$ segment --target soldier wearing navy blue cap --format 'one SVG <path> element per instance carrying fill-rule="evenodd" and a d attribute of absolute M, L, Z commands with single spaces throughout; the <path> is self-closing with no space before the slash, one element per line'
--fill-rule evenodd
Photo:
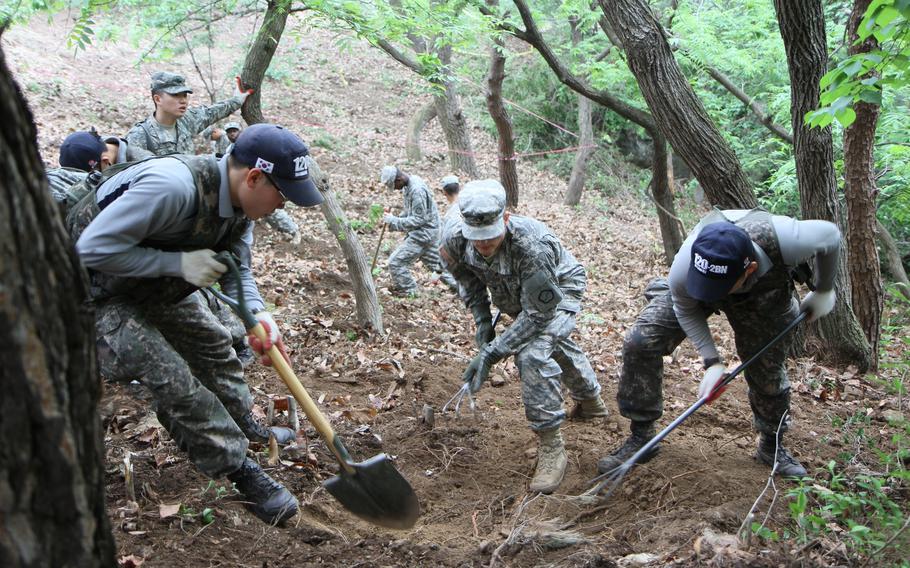
<path fill-rule="evenodd" d="M 662 387 L 663 356 L 668 355 L 688 336 L 703 358 L 705 370 L 697 395 L 712 400 L 721 394 L 714 389 L 727 372 L 707 324 L 709 316 L 723 311 L 734 331 L 738 355 L 744 362 L 763 347 L 802 311 L 809 312 L 809 322 L 829 314 L 835 303 L 834 285 L 842 236 L 834 223 L 817 220 L 800 221 L 759 210 L 716 210 L 700 221 L 676 254 L 668 279 L 656 279 L 647 286 L 644 296 L 650 301 L 624 339 L 622 369 L 617 397 L 620 413 L 631 420 L 631 434 L 622 445 L 597 463 L 600 472 L 612 471 L 646 444 L 655 434 L 654 422 L 663 415 Z M 781 340 L 745 371 L 754 426 L 761 435 L 756 458 L 767 465 L 777 464 L 776 475 L 803 476 L 807 471 L 782 444 L 783 433 L 790 427 L 790 386 L 784 363 L 789 344 Z M 798 267 L 814 261 L 814 288 L 799 305 L 795 299 L 793 279 Z M 639 461 L 647 462 L 656 455 L 659 446 Z"/>
<path fill-rule="evenodd" d="M 201 472 L 214 478 L 226 475 L 244 496 L 252 512 L 268 523 L 282 522 L 297 512 L 297 500 L 245 455 L 249 440 L 266 443 L 273 434 L 281 443 L 294 439 L 295 433 L 286 428 L 265 428 L 252 417 L 252 397 L 227 329 L 212 314 L 198 290 L 220 281 L 223 291 L 236 298 L 241 294 L 271 335 L 265 345 L 253 344 L 261 353 L 273 343 L 281 347 L 281 337 L 275 319 L 266 311 L 251 270 L 252 222 L 291 201 L 300 206 L 314 206 L 323 200 L 310 175 L 312 163 L 306 145 L 294 134 L 277 125 L 259 124 L 242 131 L 231 153 L 219 160 L 212 156 L 168 156 L 141 161 L 105 175 L 98 186 L 70 212 L 67 221 L 79 255 L 90 274 L 92 302 L 95 306 L 98 355 L 102 375 L 109 380 L 139 379 L 152 392 L 157 417 Z M 230 251 L 241 261 L 239 280 L 215 256 L 220 251 Z"/>

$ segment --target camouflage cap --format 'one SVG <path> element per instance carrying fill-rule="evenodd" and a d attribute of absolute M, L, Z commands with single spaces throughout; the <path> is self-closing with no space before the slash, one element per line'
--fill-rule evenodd
<path fill-rule="evenodd" d="M 441 179 L 441 186 L 443 187 L 454 184 L 456 185 L 460 183 L 459 178 L 454 175 L 447 175 Z"/>
<path fill-rule="evenodd" d="M 233 129 L 240 130 L 241 130 L 241 126 L 239 122 L 233 121 L 229 122 L 224 125 L 224 129 L 225 131 Z"/>
<path fill-rule="evenodd" d="M 182 93 L 192 93 L 193 91 L 186 85 L 185 78 L 181 75 L 168 72 L 160 71 L 152 74 L 151 79 L 151 89 L 152 93 L 163 92 L 174 95 Z"/>
<path fill-rule="evenodd" d="M 492 179 L 469 181 L 458 195 L 458 204 L 463 220 L 462 234 L 469 240 L 485 240 L 494 238 L 503 234 L 505 230 L 504 215 L 506 200 L 505 190 L 499 181 Z"/>

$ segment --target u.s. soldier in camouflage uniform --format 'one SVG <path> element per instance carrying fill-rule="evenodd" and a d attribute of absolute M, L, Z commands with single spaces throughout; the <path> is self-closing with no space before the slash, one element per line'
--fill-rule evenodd
<path fill-rule="evenodd" d="M 385 215 L 384 220 L 389 230 L 406 232 L 405 240 L 399 245 L 389 258 L 389 268 L 393 284 L 392 291 L 396 294 L 405 296 L 417 293 L 417 284 L 411 273 L 411 266 L 419 259 L 437 277 L 453 291 L 457 291 L 457 284 L 450 274 L 442 266 L 438 253 L 440 220 L 437 207 L 432 194 L 425 183 L 420 177 L 407 174 L 395 166 L 385 166 L 380 172 L 380 182 L 390 189 L 403 190 L 404 205 L 401 216 Z"/>
<path fill-rule="evenodd" d="M 288 428 L 264 428 L 251 414 L 252 398 L 227 329 L 214 317 L 198 290 L 219 282 L 226 293 L 234 297 L 243 296 L 256 316 L 269 330 L 271 342 L 282 345 L 277 324 L 265 309 L 250 268 L 252 222 L 291 201 L 302 206 L 316 205 L 322 198 L 309 176 L 307 148 L 294 134 L 275 125 L 259 124 L 244 131 L 230 154 L 217 161 L 213 156 L 174 156 L 149 159 L 129 166 L 102 180 L 98 187 L 70 211 L 67 221 L 79 255 L 90 273 L 92 301 L 95 307 L 99 363 L 103 377 L 112 380 L 138 379 L 151 391 L 158 419 L 201 472 L 214 478 L 226 475 L 244 496 L 252 512 L 267 522 L 280 522 L 295 514 L 298 501 L 245 454 L 249 440 L 267 442 L 271 434 L 284 444 L 296 435 Z M 232 251 L 242 262 L 239 282 L 215 256 L 219 251 Z"/>
<path fill-rule="evenodd" d="M 714 343 L 707 321 L 711 314 L 723 311 L 734 331 L 738 355 L 744 362 L 763 347 L 797 316 L 798 310 L 808 311 L 810 321 L 828 314 L 835 304 L 834 287 L 841 237 L 835 224 L 817 220 L 802 221 L 757 210 L 717 210 L 701 220 L 675 256 L 668 278 L 652 281 L 644 292 L 649 303 L 625 338 L 618 401 L 621 414 L 631 420 L 631 435 L 618 449 L 598 462 L 600 472 L 610 471 L 620 465 L 655 435 L 654 422 L 661 417 L 663 408 L 662 391 L 663 356 L 668 355 L 688 336 L 703 358 L 706 371 L 698 392 L 712 400 L 721 394 L 714 389 L 727 372 Z M 789 428 L 790 386 L 784 365 L 789 342 L 781 340 L 745 371 L 755 427 L 761 434 L 756 458 L 768 465 L 778 462 L 776 473 L 786 476 L 804 476 L 807 470 L 783 447 L 782 434 Z M 815 287 L 798 306 L 794 294 L 793 276 L 795 269 L 815 257 Z M 640 459 L 644 463 L 656 455 L 659 446 Z"/>
<path fill-rule="evenodd" d="M 443 258 L 460 285 L 462 298 L 473 314 L 476 326 L 476 342 L 480 352 L 471 362 L 463 377 L 473 392 L 479 389 L 495 363 L 513 354 L 519 371 L 526 417 L 539 439 L 538 463 L 529 489 L 535 492 L 552 493 L 564 478 L 567 458 L 559 427 L 567 416 L 563 406 L 561 384 L 566 387 L 577 404 L 572 415 L 581 419 L 604 417 L 608 413 L 600 396 L 601 387 L 585 354 L 571 338 L 586 286 L 585 269 L 545 225 L 534 219 L 512 215 L 505 211 L 506 196 L 502 185 L 494 179 L 468 182 L 459 194 L 458 202 L 463 222 L 447 226 L 441 250 Z M 515 320 L 501 336 L 495 337 L 490 310 L 491 297 L 494 305 Z"/>

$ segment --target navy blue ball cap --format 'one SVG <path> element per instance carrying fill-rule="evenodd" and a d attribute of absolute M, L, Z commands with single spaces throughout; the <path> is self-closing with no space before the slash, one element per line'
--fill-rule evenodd
<path fill-rule="evenodd" d="M 60 154 L 59 161 L 61 166 L 90 172 L 98 167 L 101 161 L 102 153 L 106 151 L 107 147 L 96 132 L 92 131 L 77 131 L 66 137 L 60 148 Z"/>
<path fill-rule="evenodd" d="M 692 298 L 705 302 L 714 302 L 726 296 L 745 270 L 754 255 L 753 243 L 744 229 L 730 222 L 724 221 L 705 225 L 693 243 L 691 249 L 691 261 L 686 283 L 686 290 Z"/>
<path fill-rule="evenodd" d="M 278 125 L 259 123 L 242 130 L 234 144 L 231 154 L 238 161 L 250 167 L 262 170 L 277 187 L 286 199 L 300 206 L 308 207 L 322 203 L 323 197 L 310 177 L 307 157 L 309 153 L 306 145 L 298 136 Z"/>

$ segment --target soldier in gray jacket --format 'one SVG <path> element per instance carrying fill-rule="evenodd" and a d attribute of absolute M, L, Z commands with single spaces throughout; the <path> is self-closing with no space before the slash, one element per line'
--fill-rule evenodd
<path fill-rule="evenodd" d="M 661 417 L 663 409 L 662 386 L 663 356 L 668 355 L 688 336 L 703 358 L 705 373 L 699 388 L 699 397 L 717 398 L 715 387 L 728 372 L 713 340 L 707 321 L 712 314 L 723 311 L 734 331 L 738 355 L 743 362 L 763 347 L 803 310 L 809 312 L 809 322 L 826 315 L 833 309 L 835 298 L 834 286 L 841 238 L 838 228 L 830 222 L 817 220 L 800 221 L 759 210 L 716 210 L 701 220 L 677 252 L 668 278 L 651 281 L 644 294 L 650 301 L 627 334 L 623 345 L 623 363 L 617 400 L 621 414 L 631 420 L 631 434 L 622 445 L 597 463 L 600 472 L 609 472 L 623 463 L 655 435 L 654 422 Z M 790 386 L 784 365 L 790 342 L 781 340 L 745 371 L 754 426 L 761 435 L 756 458 L 769 466 L 777 462 L 777 475 L 804 476 L 807 470 L 783 447 L 783 434 L 789 428 Z M 793 278 L 799 266 L 804 274 L 813 258 L 815 267 L 814 288 L 799 305 L 794 296 Z M 660 450 L 658 445 L 639 461 L 649 461 Z"/>
<path fill-rule="evenodd" d="M 423 180 L 417 176 L 411 176 L 395 166 L 386 166 L 381 170 L 380 179 L 381 183 L 390 189 L 403 190 L 404 206 L 401 216 L 385 215 L 384 220 L 389 230 L 406 232 L 405 240 L 398 246 L 389 259 L 389 267 L 393 283 L 392 292 L 398 295 L 406 296 L 417 292 L 417 284 L 410 272 L 410 268 L 418 259 L 453 291 L 457 291 L 457 284 L 450 274 L 443 268 L 438 254 L 440 224 L 438 210 L 432 194 Z"/>
<path fill-rule="evenodd" d="M 492 365 L 513 354 L 521 379 L 522 399 L 530 426 L 539 437 L 538 462 L 529 490 L 549 494 L 557 489 L 564 476 L 567 458 L 559 427 L 568 415 L 563 407 L 561 385 L 566 386 L 576 403 L 571 416 L 581 419 L 606 417 L 607 410 L 600 396 L 601 387 L 585 354 L 571 338 L 586 286 L 585 269 L 545 225 L 533 219 L 511 215 L 505 211 L 506 195 L 501 184 L 493 179 L 468 182 L 459 194 L 458 202 L 463 222 L 447 226 L 441 250 L 443 258 L 460 285 L 462 299 L 473 314 L 476 326 L 475 339 L 479 352 L 462 376 L 475 393 L 489 375 Z M 490 308 L 492 304 L 515 320 L 502 335 L 495 337 Z"/>

